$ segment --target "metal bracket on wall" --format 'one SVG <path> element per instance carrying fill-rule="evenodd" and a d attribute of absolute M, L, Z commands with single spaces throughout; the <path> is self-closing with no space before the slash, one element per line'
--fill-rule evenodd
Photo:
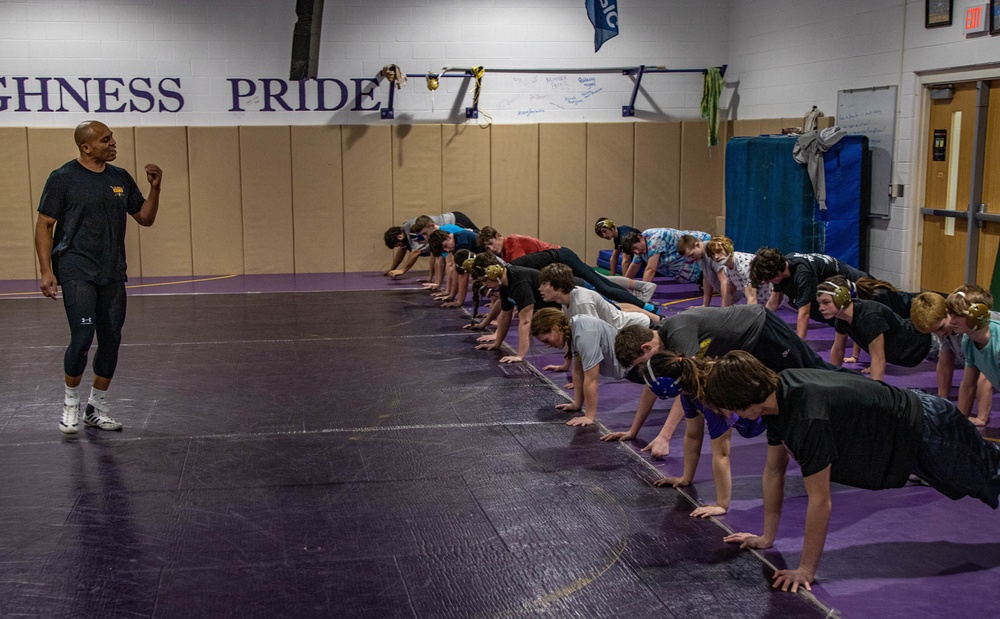
<path fill-rule="evenodd" d="M 389 87 L 388 106 L 380 109 L 380 116 L 382 120 L 390 119 L 394 119 L 394 94 L 396 89 L 394 84 L 390 83 Z"/>
<path fill-rule="evenodd" d="M 636 77 L 635 82 L 629 104 L 622 107 L 622 117 L 633 117 L 635 114 L 635 103 L 640 86 L 644 75 L 650 73 L 699 73 L 704 74 L 708 72 L 708 69 L 670 69 L 660 66 L 652 66 L 642 65 L 636 68 L 627 68 L 622 70 L 622 74 L 630 76 L 635 75 Z M 724 77 L 728 65 L 721 65 L 719 68 L 720 74 Z"/>
<path fill-rule="evenodd" d="M 643 75 L 650 73 L 707 73 L 708 69 L 669 69 L 663 66 L 647 65 L 641 65 L 637 67 L 569 68 L 557 68 L 553 69 L 545 68 L 493 68 L 487 69 L 487 73 L 565 74 L 570 73 L 580 74 L 609 73 L 618 73 L 628 76 L 637 76 L 629 104 L 622 108 L 622 117 L 633 117 L 635 112 L 635 102 Z M 438 73 L 407 73 L 407 78 L 420 78 L 426 80 L 429 76 L 436 79 L 445 78 L 474 78 L 475 75 L 471 69 L 446 69 Z M 394 119 L 394 85 L 390 83 L 390 89 L 387 105 L 380 109 L 381 119 Z M 478 106 L 465 107 L 466 119 L 475 119 L 479 117 Z M 720 65 L 720 73 L 724 76 L 728 65 Z"/>
<path fill-rule="evenodd" d="M 446 69 L 438 73 L 406 73 L 407 78 L 421 78 L 426 80 L 430 76 L 434 77 L 436 80 L 442 78 L 471 78 L 475 76 L 471 70 L 465 69 Z M 395 89 L 395 85 L 390 82 L 388 101 L 385 107 L 380 108 L 380 115 L 381 119 L 386 120 L 394 119 Z M 466 118 L 471 119 L 478 118 L 478 107 L 466 107 Z"/>

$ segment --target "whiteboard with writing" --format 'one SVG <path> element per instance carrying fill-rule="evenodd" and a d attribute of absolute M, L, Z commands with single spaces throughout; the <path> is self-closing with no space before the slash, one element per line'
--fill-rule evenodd
<path fill-rule="evenodd" d="M 897 96 L 897 86 L 881 87 L 838 91 L 836 124 L 850 134 L 862 134 L 868 137 L 871 152 L 872 172 L 870 216 L 888 218 L 890 214 L 890 187 L 892 180 L 892 172 Z"/>

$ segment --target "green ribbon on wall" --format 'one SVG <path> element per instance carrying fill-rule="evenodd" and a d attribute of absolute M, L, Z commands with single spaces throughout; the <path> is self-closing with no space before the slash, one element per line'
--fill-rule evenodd
<path fill-rule="evenodd" d="M 720 100 L 723 87 L 723 79 L 719 68 L 708 68 L 705 73 L 704 79 L 703 96 L 701 103 L 701 116 L 708 119 L 708 147 L 718 145 L 719 109 Z"/>

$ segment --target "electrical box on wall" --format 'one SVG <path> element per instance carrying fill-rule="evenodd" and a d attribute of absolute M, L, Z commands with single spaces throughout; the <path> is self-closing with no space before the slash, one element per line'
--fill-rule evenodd
<path fill-rule="evenodd" d="M 964 31 L 966 35 L 970 35 L 981 34 L 987 32 L 989 28 L 989 18 L 990 4 L 984 3 L 971 6 L 966 9 L 965 18 L 965 26 Z"/>

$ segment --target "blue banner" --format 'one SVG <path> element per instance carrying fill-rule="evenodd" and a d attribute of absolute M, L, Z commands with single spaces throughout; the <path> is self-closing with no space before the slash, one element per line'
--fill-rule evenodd
<path fill-rule="evenodd" d="M 601 46 L 608 40 L 619 34 L 618 21 L 617 0 L 584 0 L 589 18 L 595 29 L 595 53 L 600 50 Z"/>

